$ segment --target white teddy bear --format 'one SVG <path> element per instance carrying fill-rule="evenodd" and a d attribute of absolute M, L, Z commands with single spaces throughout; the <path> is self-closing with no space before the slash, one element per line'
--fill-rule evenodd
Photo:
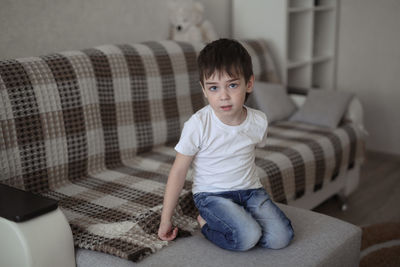
<path fill-rule="evenodd" d="M 171 29 L 171 39 L 177 41 L 198 42 L 202 42 L 207 43 L 217 39 L 217 34 L 216 34 L 212 25 L 209 21 L 203 19 L 203 15 L 204 9 L 203 5 L 199 2 L 191 0 L 172 0 L 169 2 Z"/>

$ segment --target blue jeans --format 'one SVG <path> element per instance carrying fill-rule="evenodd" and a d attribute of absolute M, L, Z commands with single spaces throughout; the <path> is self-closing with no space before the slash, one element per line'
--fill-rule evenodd
<path fill-rule="evenodd" d="M 207 223 L 203 226 L 201 231 L 206 238 L 218 246 L 222 248 L 230 250 L 243 251 L 247 250 L 258 244 L 262 247 L 273 249 L 279 249 L 288 246 L 294 236 L 294 232 L 290 221 L 286 216 L 272 201 L 266 191 L 262 188 L 258 189 L 254 189 L 222 192 L 215 193 L 203 192 L 195 194 L 193 198 L 201 216 Z"/>

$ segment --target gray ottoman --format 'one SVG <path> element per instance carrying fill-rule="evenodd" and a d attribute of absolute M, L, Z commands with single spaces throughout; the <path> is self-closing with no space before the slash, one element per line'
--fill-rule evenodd
<path fill-rule="evenodd" d="M 138 263 L 134 263 L 112 256 L 97 252 L 81 249 L 76 250 L 76 259 L 78 267 L 95 266 L 172 266 L 176 267 L 183 266 L 279 266 L 352 266 L 358 266 L 360 252 L 361 234 L 361 228 L 334 218 L 310 211 L 283 205 L 279 205 L 291 220 L 296 235 L 290 246 L 281 250 L 272 250 L 260 248 L 255 248 L 246 252 L 233 252 L 224 250 L 214 245 L 204 238 L 199 231 L 194 236 L 179 239 L 169 246 Z"/>

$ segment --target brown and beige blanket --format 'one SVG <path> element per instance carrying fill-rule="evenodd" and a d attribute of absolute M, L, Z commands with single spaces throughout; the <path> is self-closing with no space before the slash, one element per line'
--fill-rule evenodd
<path fill-rule="evenodd" d="M 157 232 L 167 176 L 175 155 L 173 146 L 178 139 L 184 122 L 205 104 L 199 84 L 196 63 L 196 56 L 201 47 L 180 42 L 163 41 L 126 45 L 109 45 L 78 51 L 65 52 L 38 57 L 0 61 L 0 182 L 58 200 L 60 207 L 69 221 L 77 247 L 100 251 L 135 261 L 164 247 L 168 243 L 157 239 Z M 270 126 L 268 144 L 265 148 L 257 150 L 256 164 L 264 185 L 274 200 L 282 203 L 313 193 L 361 160 L 363 155 L 361 135 L 354 125 L 346 124 L 333 131 L 299 123 L 281 122 Z M 255 79 L 277 81 L 275 70 L 265 42 L 259 40 L 243 41 L 253 58 Z M 182 235 L 190 234 L 196 227 L 195 211 L 190 190 L 190 172 L 174 216 L 174 223 L 179 226 Z"/>

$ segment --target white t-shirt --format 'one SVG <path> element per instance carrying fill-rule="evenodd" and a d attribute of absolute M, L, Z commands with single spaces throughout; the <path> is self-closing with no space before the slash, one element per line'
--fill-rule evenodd
<path fill-rule="evenodd" d="M 246 107 L 247 111 L 247 116 L 244 122 L 237 126 L 229 126 L 220 121 L 210 106 L 208 105 L 193 115 L 185 124 L 179 141 L 175 148 L 176 151 L 182 154 L 191 156 L 195 155 L 193 162 L 193 193 L 206 192 L 218 192 L 236 190 L 254 189 L 262 187 L 256 171 L 255 160 L 255 146 L 261 147 L 266 145 L 267 129 L 268 125 L 266 115 L 260 111 Z"/>

